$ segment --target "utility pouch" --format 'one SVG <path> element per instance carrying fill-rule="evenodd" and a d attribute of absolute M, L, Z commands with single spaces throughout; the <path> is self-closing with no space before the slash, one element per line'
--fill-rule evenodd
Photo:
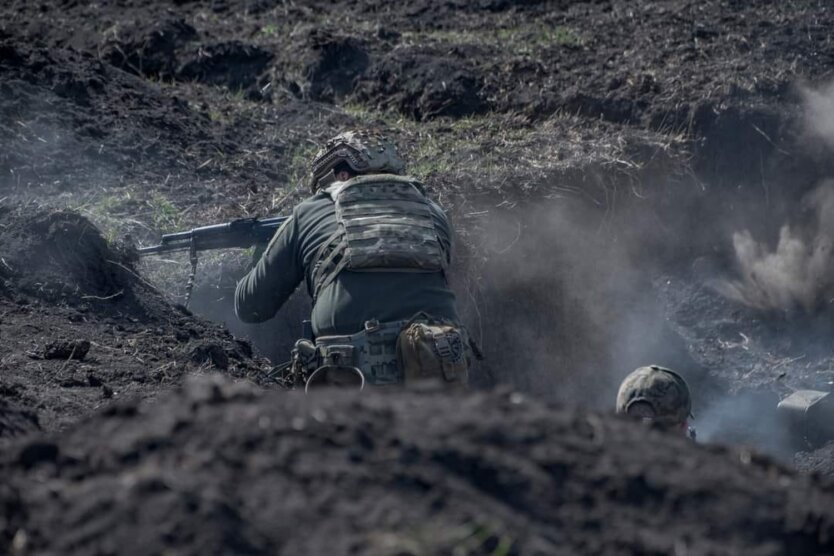
<path fill-rule="evenodd" d="M 332 345 L 319 346 L 320 362 L 322 366 L 354 366 L 354 346 L 349 344 L 332 344 Z"/>
<path fill-rule="evenodd" d="M 397 357 L 404 376 L 405 385 L 428 380 L 440 380 L 450 383 L 468 384 L 468 361 L 467 356 L 468 340 L 463 329 L 451 324 L 433 324 L 416 322 L 407 326 L 400 334 L 397 340 Z"/>
<path fill-rule="evenodd" d="M 319 364 L 325 366 L 358 368 L 368 383 L 375 386 L 402 384 L 402 378 L 397 361 L 396 348 L 397 337 L 405 323 L 404 321 L 381 323 L 375 320 L 366 322 L 363 330 L 355 334 L 347 336 L 322 336 L 316 339 L 316 346 Z"/>

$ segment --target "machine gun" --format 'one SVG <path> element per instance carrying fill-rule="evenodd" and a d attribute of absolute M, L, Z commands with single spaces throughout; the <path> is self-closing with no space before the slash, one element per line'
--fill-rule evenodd
<path fill-rule="evenodd" d="M 140 256 L 182 251 L 188 251 L 190 256 L 191 270 L 186 288 L 186 306 L 190 300 L 196 274 L 199 251 L 234 248 L 247 248 L 257 245 L 264 245 L 268 243 L 278 229 L 289 217 L 283 216 L 274 217 L 238 219 L 230 222 L 200 227 L 185 231 L 162 235 L 160 244 L 136 249 Z"/>

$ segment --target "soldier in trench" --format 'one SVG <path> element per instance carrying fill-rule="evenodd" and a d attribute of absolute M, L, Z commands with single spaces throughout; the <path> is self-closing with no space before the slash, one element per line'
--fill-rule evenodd
<path fill-rule="evenodd" d="M 272 318 L 303 279 L 313 302 L 311 321 L 313 338 L 299 340 L 294 348 L 291 374 L 309 385 L 358 379 L 361 384 L 382 385 L 408 384 L 429 379 L 464 386 L 468 381 L 470 346 L 466 332 L 460 324 L 455 297 L 446 280 L 451 260 L 452 232 L 446 214 L 426 194 L 420 181 L 404 174 L 405 166 L 394 143 L 377 134 L 345 131 L 327 142 L 311 163 L 309 183 L 312 196 L 295 207 L 291 217 L 278 230 L 253 269 L 238 283 L 235 298 L 236 315 L 245 322 L 261 322 Z"/>
<path fill-rule="evenodd" d="M 682 376 L 674 371 L 655 365 L 637 368 L 622 381 L 617 395 L 616 412 L 638 418 L 667 430 L 678 431 L 682 434 L 687 434 L 690 438 L 695 439 L 695 429 L 689 426 L 689 420 L 692 416 L 691 411 L 691 395 L 688 385 Z"/>

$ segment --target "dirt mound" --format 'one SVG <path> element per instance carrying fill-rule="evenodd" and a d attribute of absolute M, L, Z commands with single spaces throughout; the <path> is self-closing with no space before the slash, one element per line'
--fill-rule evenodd
<path fill-rule="evenodd" d="M 115 398 L 152 396 L 167 385 L 178 383 L 186 373 L 222 370 L 233 376 L 259 379 L 264 362 L 254 359 L 250 345 L 235 339 L 221 327 L 196 319 L 183 309 L 173 306 L 133 270 L 129 252 L 116 250 L 86 218 L 68 211 L 43 212 L 31 207 L 0 210 L 4 223 L 0 231 L 0 252 L 4 252 L 0 266 L 0 353 L 0 393 L 21 409 L 37 415 L 47 431 L 62 427 Z"/>
<path fill-rule="evenodd" d="M 6 518 L 0 538 L 9 539 L 25 530 L 25 553 L 158 552 L 173 550 L 186 554 L 221 552 L 261 554 L 287 553 L 453 554 L 465 549 L 469 554 L 666 553 L 684 549 L 694 553 L 812 554 L 834 549 L 834 491 L 752 455 L 702 447 L 613 417 L 545 407 L 514 394 L 378 393 L 323 392 L 315 396 L 273 393 L 215 380 L 201 380 L 157 405 L 120 404 L 53 440 L 32 440 L 7 457 L 2 471 L 13 491 L 0 491 L 0 508 L 23 507 Z"/>
<path fill-rule="evenodd" d="M 111 249 L 99 231 L 84 216 L 71 212 L 56 212 L 36 215 L 25 219 L 20 211 L 15 216 L 9 208 L 0 208 L 0 213 L 7 225 L 0 237 L 0 250 L 6 254 L 5 265 L 6 277 L 14 280 L 17 290 L 50 301 L 65 299 L 70 302 L 76 302 L 86 298 L 106 298 L 124 295 L 136 280 L 126 268 L 127 258 Z"/>

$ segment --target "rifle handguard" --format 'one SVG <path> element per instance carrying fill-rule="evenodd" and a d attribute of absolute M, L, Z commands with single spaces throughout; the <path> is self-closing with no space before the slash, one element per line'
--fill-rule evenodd
<path fill-rule="evenodd" d="M 207 250 L 235 248 L 247 248 L 260 244 L 268 243 L 277 230 L 290 217 L 282 216 L 275 217 L 238 219 L 230 222 L 200 227 L 191 230 L 162 235 L 160 244 L 136 249 L 140 256 L 172 252 L 191 250 L 198 252 Z"/>

